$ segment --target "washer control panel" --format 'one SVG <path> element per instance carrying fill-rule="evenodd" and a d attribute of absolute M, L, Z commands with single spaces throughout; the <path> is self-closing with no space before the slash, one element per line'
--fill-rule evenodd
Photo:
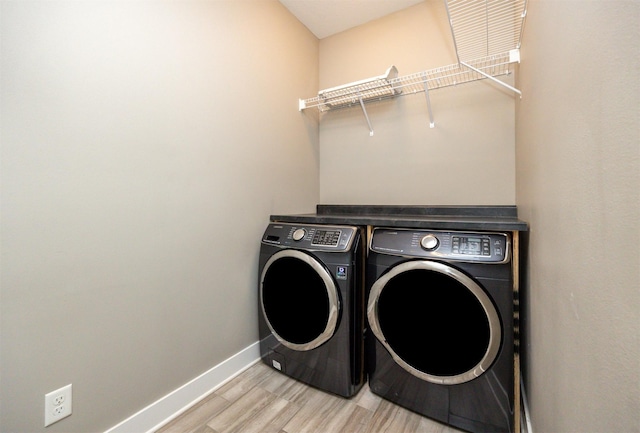
<path fill-rule="evenodd" d="M 510 239 L 508 234 L 504 233 L 467 232 L 404 229 L 376 228 L 373 232 L 370 243 L 371 251 L 386 254 L 413 257 L 454 260 L 472 262 L 503 263 L 510 261 Z"/>
<path fill-rule="evenodd" d="M 270 223 L 265 232 L 262 239 L 262 243 L 287 247 L 311 250 L 336 251 L 345 251 L 349 249 L 357 232 L 357 228 L 349 226 L 300 225 L 285 223 Z"/>

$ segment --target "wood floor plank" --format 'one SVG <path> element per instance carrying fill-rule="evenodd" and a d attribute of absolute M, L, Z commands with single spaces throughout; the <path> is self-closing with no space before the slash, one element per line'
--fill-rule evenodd
<path fill-rule="evenodd" d="M 217 433 L 278 433 L 282 428 L 300 409 L 297 405 L 274 395 L 274 399 L 267 405 L 253 415 L 249 417 L 243 422 L 226 431 L 215 432 Z"/>
<path fill-rule="evenodd" d="M 372 419 L 365 433 L 403 433 L 408 431 L 411 432 L 413 427 L 413 422 L 417 425 L 418 421 L 413 419 L 411 416 L 412 413 L 397 406 L 387 401 L 381 401 L 381 402 Z"/>
<path fill-rule="evenodd" d="M 300 406 L 306 406 L 309 402 L 319 398 L 323 398 L 327 396 L 337 398 L 337 397 L 318 389 L 305 384 L 296 380 L 289 380 L 286 384 L 276 391 L 276 394 L 290 401 L 294 402 Z"/>
<path fill-rule="evenodd" d="M 194 433 L 215 433 L 213 430 L 206 425 L 202 425 L 198 430 L 194 431 Z"/>
<path fill-rule="evenodd" d="M 229 401 L 213 393 L 197 404 L 182 415 L 160 429 L 156 433 L 196 433 L 210 420 L 231 404 Z"/>
<path fill-rule="evenodd" d="M 270 404 L 278 397 L 271 393 L 258 387 L 254 387 L 211 420 L 206 424 L 217 433 L 229 433 L 237 430 L 244 424 Z"/>
<path fill-rule="evenodd" d="M 235 378 L 230 381 L 217 390 L 216 394 L 231 402 L 235 401 L 240 397 L 244 396 L 246 393 L 257 385 L 266 380 L 272 375 L 277 373 L 277 372 L 260 363 L 256 363 L 250 368 L 246 370 Z"/>
<path fill-rule="evenodd" d="M 316 428 L 308 432 L 322 431 L 329 432 L 342 432 L 349 423 L 350 420 L 358 406 L 348 400 L 332 399 L 330 406 L 326 408 L 325 416 L 323 417 L 322 421 L 319 425 L 320 429 Z"/>
<path fill-rule="evenodd" d="M 279 395 L 283 395 L 283 390 L 291 386 L 292 383 L 297 383 L 297 381 L 294 381 L 289 377 L 284 374 L 281 374 L 275 371 L 273 371 L 273 374 L 268 375 L 261 383 L 261 387 L 275 394 Z M 262 369 L 263 367 L 261 364 L 260 367 L 256 364 L 256 368 Z M 264 365 L 264 369 L 273 370 L 268 367 Z"/>
<path fill-rule="evenodd" d="M 374 412 L 357 405 L 355 407 L 346 423 L 343 426 L 339 433 L 359 433 L 363 432 L 372 417 Z"/>
<path fill-rule="evenodd" d="M 173 421 L 155 433 L 464 433 L 460 430 L 442 424 L 401 407 L 372 393 L 367 385 L 350 399 L 331 394 L 293 379 L 262 363 L 258 362 Z"/>
<path fill-rule="evenodd" d="M 261 386 L 273 393 L 285 399 L 296 403 L 301 406 L 305 405 L 308 400 L 318 393 L 327 394 L 302 382 L 290 378 L 283 374 L 277 372 L 262 383 Z"/>
<path fill-rule="evenodd" d="M 353 399 L 357 405 L 372 412 L 375 412 L 380 404 L 381 398 L 373 393 L 367 385 L 365 385 L 356 396 L 353 397 Z"/>
<path fill-rule="evenodd" d="M 390 432 L 399 433 L 419 433 L 419 426 L 424 417 L 421 416 L 413 412 L 402 409 L 397 411 L 396 416 L 389 430 Z"/>
<path fill-rule="evenodd" d="M 324 422 L 328 412 L 332 411 L 337 403 L 335 397 L 329 394 L 318 391 L 310 387 L 307 393 L 309 398 L 304 400 L 302 407 L 283 429 L 286 433 L 306 433 L 318 431 Z"/>

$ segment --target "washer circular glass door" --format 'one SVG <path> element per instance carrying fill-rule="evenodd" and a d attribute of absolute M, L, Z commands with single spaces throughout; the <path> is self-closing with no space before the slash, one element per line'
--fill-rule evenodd
<path fill-rule="evenodd" d="M 441 262 L 416 260 L 402 263 L 393 267 L 373 284 L 367 308 L 367 314 L 371 330 L 389 352 L 397 364 L 416 377 L 433 383 L 453 385 L 469 381 L 483 374 L 497 357 L 501 342 L 501 327 L 500 320 L 492 301 L 481 287 L 466 274 Z"/>
<path fill-rule="evenodd" d="M 340 304 L 337 286 L 327 269 L 317 260 L 310 255 L 297 250 L 282 250 L 271 256 L 264 266 L 260 282 L 260 303 L 265 320 L 274 336 L 285 346 L 298 351 L 304 351 L 316 348 L 331 338 L 337 327 Z"/>

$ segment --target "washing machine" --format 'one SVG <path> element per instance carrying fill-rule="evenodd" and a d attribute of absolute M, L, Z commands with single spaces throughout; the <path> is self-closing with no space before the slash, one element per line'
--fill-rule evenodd
<path fill-rule="evenodd" d="M 354 395 L 365 383 L 364 350 L 364 273 L 365 245 L 361 228 L 349 226 L 272 223 L 266 229 L 262 238 L 259 260 L 259 326 L 261 359 L 268 365 L 282 373 L 321 390 L 348 398 Z"/>
<path fill-rule="evenodd" d="M 415 412 L 463 430 L 478 433 L 512 432 L 514 427 L 514 329 L 513 307 L 514 301 L 510 233 L 501 233 L 375 228 L 371 234 L 367 264 L 367 316 L 370 332 L 367 341 L 367 362 L 370 388 L 373 393 Z"/>

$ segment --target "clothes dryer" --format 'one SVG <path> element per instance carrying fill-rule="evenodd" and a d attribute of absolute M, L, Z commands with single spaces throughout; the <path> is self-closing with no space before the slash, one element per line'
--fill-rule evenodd
<path fill-rule="evenodd" d="M 367 356 L 369 385 L 373 393 L 423 415 L 467 431 L 478 433 L 512 432 L 514 425 L 514 345 L 513 294 L 510 235 L 505 233 L 468 232 L 375 228 L 371 236 L 367 267 L 368 291 L 367 316 L 371 334 L 367 341 Z"/>
<path fill-rule="evenodd" d="M 350 398 L 360 389 L 365 381 L 364 356 L 364 265 L 365 247 L 361 231 L 358 227 L 299 224 L 270 223 L 263 235 L 259 260 L 259 325 L 261 358 L 268 365 L 284 374 L 325 391 Z"/>

